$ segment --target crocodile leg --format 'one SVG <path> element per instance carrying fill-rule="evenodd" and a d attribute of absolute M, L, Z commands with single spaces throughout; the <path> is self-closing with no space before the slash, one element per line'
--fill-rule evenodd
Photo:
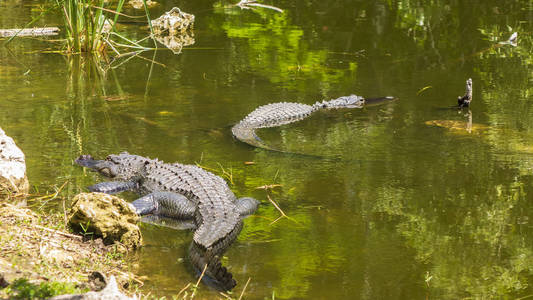
<path fill-rule="evenodd" d="M 141 220 L 142 222 L 164 227 L 170 228 L 178 230 L 195 230 L 197 227 L 194 219 L 190 219 L 184 220 L 180 220 L 173 218 L 165 217 L 163 216 L 150 214 L 143 216 Z"/>
<path fill-rule="evenodd" d="M 114 194 L 125 191 L 130 190 L 137 188 L 137 182 L 133 181 L 123 182 L 125 181 L 113 181 L 111 182 L 102 182 L 88 187 L 88 189 L 92 192 L 99 192 L 109 194 Z"/>
<path fill-rule="evenodd" d="M 188 219 L 193 218 L 196 210 L 196 204 L 188 200 L 185 196 L 171 192 L 154 192 L 137 199 L 131 203 L 136 209 L 137 213 L 141 215 L 151 214 L 158 215 L 180 219 Z"/>
<path fill-rule="evenodd" d="M 238 211 L 241 217 L 244 217 L 253 214 L 257 209 L 260 203 L 259 201 L 253 198 L 249 197 L 243 197 L 238 199 L 237 199 L 235 203 L 237 211 Z"/>

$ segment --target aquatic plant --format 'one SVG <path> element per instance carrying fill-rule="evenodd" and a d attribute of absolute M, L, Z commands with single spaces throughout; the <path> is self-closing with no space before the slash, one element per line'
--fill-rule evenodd
<path fill-rule="evenodd" d="M 89 52 L 90 53 L 96 52 L 101 53 L 105 52 L 109 48 L 120 55 L 116 47 L 138 48 L 145 49 L 137 43 L 126 38 L 115 32 L 115 25 L 119 15 L 121 16 L 134 18 L 121 13 L 124 2 L 124 0 L 119 0 L 114 9 L 106 8 L 104 0 L 56 0 L 57 5 L 61 8 L 67 37 L 66 42 L 67 51 L 71 53 Z M 145 16 L 140 16 L 147 19 L 150 25 L 150 19 L 145 0 L 143 0 L 145 8 Z M 111 36 L 119 38 L 128 42 L 128 44 L 121 44 L 112 40 Z"/>

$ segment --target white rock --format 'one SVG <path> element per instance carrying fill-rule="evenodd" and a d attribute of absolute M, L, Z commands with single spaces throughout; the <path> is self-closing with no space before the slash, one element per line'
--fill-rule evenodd
<path fill-rule="evenodd" d="M 28 191 L 28 183 L 26 173 L 25 157 L 23 152 L 17 146 L 12 138 L 6 135 L 4 131 L 0 128 L 0 180 L 3 185 L 12 191 L 24 193 Z"/>

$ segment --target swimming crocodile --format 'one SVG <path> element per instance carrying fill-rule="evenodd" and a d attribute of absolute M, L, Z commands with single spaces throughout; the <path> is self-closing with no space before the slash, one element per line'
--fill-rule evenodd
<path fill-rule="evenodd" d="M 132 202 L 138 214 L 143 215 L 153 215 L 183 220 L 192 219 L 196 228 L 190 249 L 195 250 L 189 254 L 191 262 L 196 269 L 201 271 L 208 262 L 205 275 L 223 289 L 228 290 L 234 287 L 236 283 L 231 274 L 219 263 L 219 258 L 222 254 L 236 238 L 242 228 L 242 217 L 251 214 L 257 209 L 259 202 L 253 198 L 245 197 L 237 199 L 224 180 L 217 176 L 196 166 L 176 163 L 172 164 L 165 163 L 157 160 L 123 152 L 117 155 L 110 155 L 104 160 L 95 160 L 89 155 L 83 155 L 76 159 L 77 164 L 91 169 L 114 180 L 110 182 L 101 182 L 87 188 L 91 191 L 112 194 L 128 190 L 135 192 L 143 196 Z"/>
<path fill-rule="evenodd" d="M 355 95 L 341 97 L 327 101 L 317 102 L 313 105 L 309 105 L 300 103 L 286 102 L 273 103 L 258 107 L 237 124 L 232 127 L 233 136 L 239 140 L 250 145 L 257 147 L 275 151 L 284 152 L 280 150 L 272 148 L 266 144 L 256 135 L 255 130 L 261 128 L 266 128 L 275 127 L 296 122 L 309 117 L 312 113 L 322 109 L 351 108 L 361 108 L 366 105 L 375 105 L 398 99 L 391 96 L 368 99 Z"/>

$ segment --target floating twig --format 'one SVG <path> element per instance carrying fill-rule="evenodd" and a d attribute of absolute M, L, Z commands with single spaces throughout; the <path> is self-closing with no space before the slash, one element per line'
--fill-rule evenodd
<path fill-rule="evenodd" d="M 226 171 L 225 170 L 221 164 L 217 162 L 217 163 L 220 167 L 222 171 L 222 175 L 228 179 L 232 185 L 234 185 L 232 173 L 232 169 L 230 167 L 230 171 L 229 173 Z M 199 167 L 208 171 L 214 172 L 215 173 L 219 173 L 219 171 L 215 169 L 207 167 L 202 165 L 198 162 L 194 163 Z M 200 161 L 200 163 L 203 158 L 203 152 Z"/>
<path fill-rule="evenodd" d="M 232 185 L 234 185 L 232 173 L 232 168 L 230 168 L 230 173 L 226 172 L 222 165 L 221 164 L 217 162 L 217 163 L 222 170 L 223 174 L 229 179 Z"/>
<path fill-rule="evenodd" d="M 241 300 L 244 293 L 251 279 L 251 277 L 249 277 L 238 299 L 239 300 Z"/>
<path fill-rule="evenodd" d="M 427 86 L 422 88 L 417 92 L 417 96 L 418 96 L 423 92 L 428 89 L 432 88 L 432 86 Z"/>
<path fill-rule="evenodd" d="M 273 182 L 275 182 L 279 173 L 279 169 L 277 169 L 276 173 L 273 179 Z"/>
<path fill-rule="evenodd" d="M 280 219 L 284 217 L 289 218 L 281 209 L 271 198 L 268 194 L 267 196 L 268 200 L 272 203 L 277 210 L 281 213 L 281 216 L 276 219 L 277 220 L 272 221 L 269 225 L 271 225 L 278 221 Z"/>
<path fill-rule="evenodd" d="M 271 225 L 275 223 L 279 220 L 283 218 L 286 218 L 299 225 L 302 226 L 299 222 L 288 216 L 284 213 L 281 209 L 271 198 L 267 193 L 267 197 L 268 199 L 275 207 L 281 214 L 282 215 L 275 220 L 273 221 L 268 225 Z"/>
<path fill-rule="evenodd" d="M 198 280 L 194 286 L 194 288 L 190 298 L 194 298 L 195 293 L 199 285 L 199 284 L 203 277 L 208 266 L 208 264 L 206 263 L 202 272 Z"/>
<path fill-rule="evenodd" d="M 64 187 L 68 182 L 68 181 L 69 180 L 65 181 L 59 189 L 57 189 L 55 193 L 49 194 L 39 197 L 31 199 L 28 200 L 31 201 L 35 201 L 47 199 L 43 202 L 39 208 L 39 210 L 50 201 L 55 199 Z"/>
<path fill-rule="evenodd" d="M 192 283 L 188 283 L 185 287 L 181 289 L 179 293 L 177 294 L 177 298 L 180 299 L 181 299 L 180 296 L 184 291 L 188 289 L 191 284 Z"/>
<path fill-rule="evenodd" d="M 230 300 L 234 300 L 234 298 L 233 298 L 229 295 L 222 292 L 219 292 L 220 296 L 221 295 L 226 299 Z"/>
<path fill-rule="evenodd" d="M 282 187 L 282 185 L 280 184 L 271 184 L 269 185 L 265 185 L 254 188 L 257 189 L 261 189 L 265 190 L 272 189 L 278 187 Z"/>
<path fill-rule="evenodd" d="M 269 239 L 271 240 L 257 241 L 251 241 L 248 243 L 252 244 L 256 244 L 269 243 L 281 241 L 283 239 Z"/>
<path fill-rule="evenodd" d="M 234 4 L 242 9 L 254 9 L 254 7 L 258 7 L 270 9 L 283 13 L 283 10 L 279 8 L 274 6 L 257 3 L 257 1 L 253 0 L 242 0 L 238 3 Z"/>

